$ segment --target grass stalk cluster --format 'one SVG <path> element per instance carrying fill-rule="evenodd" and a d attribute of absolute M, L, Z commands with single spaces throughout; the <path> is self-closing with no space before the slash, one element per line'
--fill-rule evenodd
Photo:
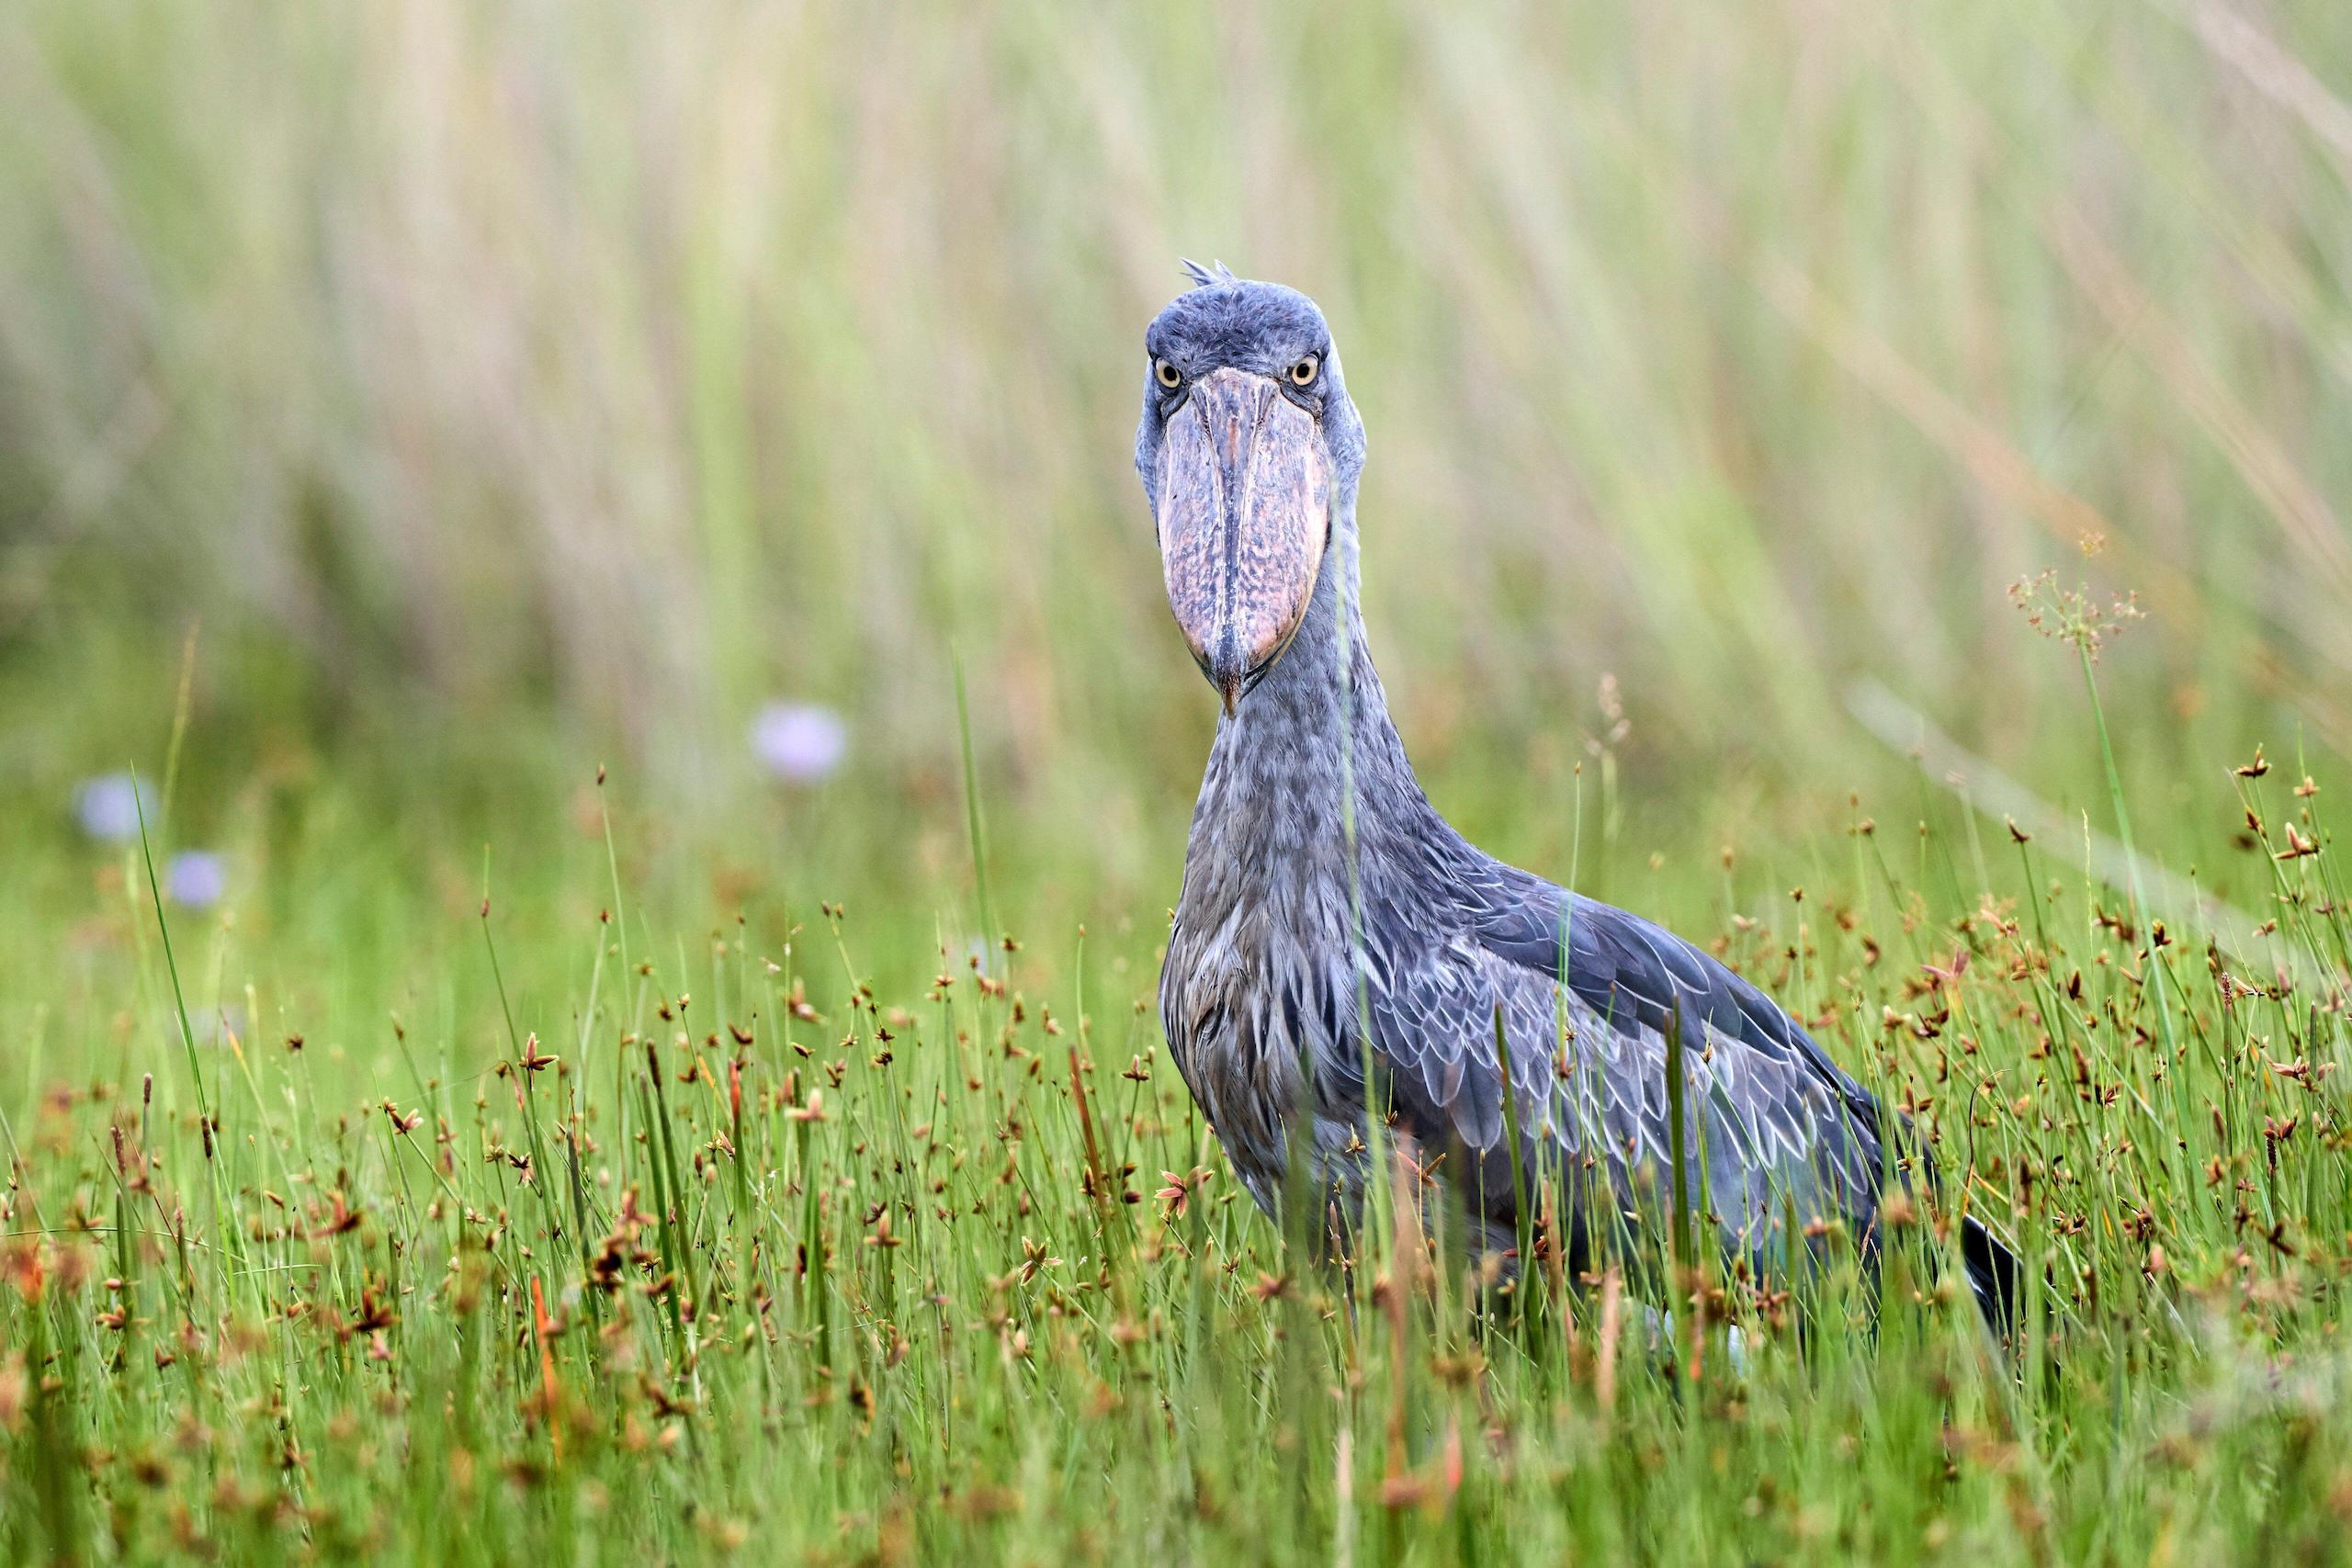
<path fill-rule="evenodd" d="M 1640 1235 L 1586 1279 L 1562 1267 L 1555 1203 L 1527 1201 L 1521 1283 L 1479 1277 L 1398 1159 L 1347 1256 L 1326 1266 L 1249 1204 L 1163 1056 L 1146 996 L 1101 1012 L 1035 987 L 1027 949 L 938 942 L 931 983 L 888 991 L 865 977 L 857 922 L 834 905 L 771 930 L 741 920 L 670 956 L 622 901 L 616 852 L 585 876 L 614 899 L 571 937 L 509 943 L 505 898 L 483 902 L 465 1005 L 438 1031 L 281 1013 L 261 977 L 230 987 L 225 922 L 177 1049 L 93 1049 L 120 1075 L 13 1057 L 0 1318 L 0 1544 L 15 1561 L 135 1561 L 175 1551 L 350 1559 L 700 1561 L 741 1551 L 837 1560 L 1447 1562 L 1620 1554 L 1692 1562 L 1797 1561 L 1836 1550 L 1883 1560 L 2086 1561 L 2335 1551 L 2352 1498 L 2340 1290 L 2352 1235 L 2341 1065 L 2352 926 L 2309 780 L 2282 792 L 2262 761 L 2236 778 L 2273 903 L 2256 951 L 2225 951 L 2186 912 L 2068 875 L 2020 833 L 1998 877 L 1961 835 L 1922 829 L 1915 862 L 1859 821 L 1850 886 L 1815 888 L 1724 933 L 1719 951 L 1771 990 L 1808 992 L 1815 1032 L 1917 1126 L 1952 1178 L 1939 1201 L 1892 1205 L 1886 1267 L 1873 1287 L 1840 1236 L 1820 1277 L 1758 1280 L 1711 1263 L 1681 1209 L 1649 1257 Z M 1963 1207 L 2012 1235 L 2029 1263 L 2025 1329 L 2008 1349 L 1989 1345 L 1947 1258 Z M 178 996 L 187 938 L 143 878 L 124 878 L 110 919 L 174 941 L 128 949 L 126 1007 Z M 372 1065 L 311 1042 L 376 1036 Z"/>

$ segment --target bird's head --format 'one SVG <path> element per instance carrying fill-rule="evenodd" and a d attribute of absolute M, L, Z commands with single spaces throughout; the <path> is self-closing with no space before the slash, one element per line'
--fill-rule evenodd
<path fill-rule="evenodd" d="M 1212 272 L 1186 263 L 1196 286 L 1166 307 L 1149 326 L 1136 462 L 1154 516 L 1171 608 L 1194 657 L 1232 715 L 1243 695 L 1281 659 L 1304 621 L 1335 533 L 1351 526 L 1354 490 L 1363 454 L 1363 428 L 1344 389 L 1328 326 L 1314 301 L 1287 287 L 1237 278 L 1220 265 Z"/>

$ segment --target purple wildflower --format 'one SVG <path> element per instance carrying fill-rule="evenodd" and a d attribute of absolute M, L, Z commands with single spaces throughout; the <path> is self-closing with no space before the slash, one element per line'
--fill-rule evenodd
<path fill-rule="evenodd" d="M 203 851 L 186 851 L 172 856 L 165 868 L 164 889 L 174 902 L 192 909 L 205 909 L 218 902 L 225 891 L 228 874 L 227 861 L 218 853 Z"/>
<path fill-rule="evenodd" d="M 92 839 L 120 843 L 137 838 L 142 805 L 152 819 L 156 803 L 152 790 L 127 773 L 114 773 L 90 778 L 76 788 L 74 811 L 81 829 Z"/>
<path fill-rule="evenodd" d="M 815 783 L 837 770 L 846 754 L 848 740 L 847 728 L 836 711 L 820 705 L 779 702 L 763 706 L 753 721 L 750 735 L 752 750 L 762 765 L 777 779 L 795 784 Z"/>

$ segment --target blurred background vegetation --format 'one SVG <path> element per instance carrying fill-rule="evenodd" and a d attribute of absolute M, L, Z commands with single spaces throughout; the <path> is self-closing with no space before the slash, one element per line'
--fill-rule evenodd
<path fill-rule="evenodd" d="M 1191 254 L 1307 289 L 1330 316 L 1374 443 L 1363 501 L 1368 606 L 1391 696 L 1434 798 L 1491 848 L 1638 903 L 1652 853 L 1709 888 L 1723 843 L 1831 846 L 1857 814 L 1953 809 L 1935 780 L 1855 717 L 1857 682 L 1873 682 L 2064 811 L 2102 801 L 2078 672 L 2025 629 L 2004 589 L 2045 566 L 2140 594 L 2150 613 L 2099 670 L 2147 839 L 2182 868 L 2225 853 L 2236 814 L 2223 774 L 2258 739 L 2322 765 L 2352 749 L 2352 8 L 2321 0 L 1749 0 L 1713 5 L 832 6 L 15 0 L 0 34 L 0 812 L 26 842 L 73 843 L 78 781 L 131 765 L 170 779 L 173 840 L 221 846 L 254 919 L 293 866 L 355 891 L 302 917 L 383 920 L 382 886 L 471 913 L 483 840 L 526 865 L 548 844 L 602 865 L 597 764 L 611 763 L 631 880 L 691 877 L 693 906 L 839 897 L 931 912 L 969 892 L 955 668 L 959 658 L 1006 923 L 1120 918 L 1148 942 L 1174 885 L 1214 703 L 1180 649 L 1129 457 L 1145 326 Z M 748 737 L 775 702 L 838 714 L 847 748 L 822 783 L 773 778 Z M 12 880 L 75 879 L 71 856 L 26 854 Z M 1782 888 L 1828 847 L 1769 852 Z"/>

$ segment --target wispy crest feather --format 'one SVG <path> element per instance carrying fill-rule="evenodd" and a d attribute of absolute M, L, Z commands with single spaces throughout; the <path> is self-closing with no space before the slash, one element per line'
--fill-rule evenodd
<path fill-rule="evenodd" d="M 1209 269 L 1188 258 L 1180 258 L 1180 265 L 1195 288 L 1207 288 L 1235 283 L 1238 281 L 1231 270 L 1220 260 Z"/>

